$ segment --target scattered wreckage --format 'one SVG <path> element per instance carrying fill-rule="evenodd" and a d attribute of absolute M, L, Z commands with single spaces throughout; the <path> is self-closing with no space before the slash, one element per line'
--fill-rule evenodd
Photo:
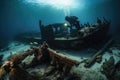
<path fill-rule="evenodd" d="M 38 47 L 32 46 L 31 44 L 31 49 L 30 49 L 26 51 L 21 54 L 18 54 L 14 55 L 7 61 L 1 66 L 0 71 L 0 78 L 3 79 L 4 79 L 6 74 L 8 74 L 8 75 L 10 79 L 11 80 L 39 80 L 33 76 L 26 71 L 26 69 L 28 69 L 32 67 L 34 67 L 38 65 L 47 64 L 48 66 L 48 67 L 45 71 L 42 77 L 46 77 L 50 75 L 54 72 L 56 75 L 60 75 L 56 77 L 62 79 L 64 79 L 64 77 L 68 75 L 73 66 L 78 66 L 82 63 L 85 63 L 85 67 L 90 67 L 94 61 L 95 63 L 96 61 L 96 59 L 100 57 L 97 56 L 102 55 L 102 54 L 107 47 L 111 44 L 112 40 L 109 40 L 107 44 L 97 53 L 92 57 L 94 58 L 84 60 L 82 61 L 78 61 L 71 58 L 58 51 L 56 51 L 48 47 L 47 43 L 45 42 L 41 45 Z M 24 64 L 22 61 L 28 56 L 32 56 L 30 55 L 34 55 L 34 57 L 30 63 L 28 64 Z M 24 77 L 21 77 L 22 76 Z"/>
<path fill-rule="evenodd" d="M 37 65 L 45 63 L 50 65 L 49 66 L 47 70 L 45 71 L 44 76 L 49 76 L 47 75 L 51 74 L 51 72 L 55 70 L 62 73 L 57 73 L 60 74 L 60 77 L 63 77 L 69 73 L 72 67 L 72 66 L 76 66 L 79 65 L 80 62 L 72 59 L 73 58 L 70 58 L 67 56 L 53 50 L 49 48 L 48 47 L 46 43 L 44 42 L 42 46 L 41 44 L 41 46 L 37 48 L 31 47 L 32 48 L 28 50 L 21 54 L 14 55 L 8 60 L 10 61 L 7 61 L 1 66 L 0 71 L 0 79 L 4 79 L 6 74 L 8 74 L 8 75 L 10 79 L 11 80 L 35 80 L 33 76 L 31 76 L 28 72 L 27 73 L 25 69 L 36 66 Z M 31 63 L 26 65 L 24 64 L 22 62 L 27 56 L 31 55 L 34 54 L 34 57 L 33 60 L 30 62 Z"/>

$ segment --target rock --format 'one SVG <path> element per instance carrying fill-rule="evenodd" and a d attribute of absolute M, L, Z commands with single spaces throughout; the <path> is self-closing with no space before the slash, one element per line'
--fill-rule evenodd
<path fill-rule="evenodd" d="M 109 79 L 113 79 L 113 75 L 112 77 L 113 73 L 114 75 L 115 69 L 114 63 L 115 65 L 115 61 L 112 55 L 109 59 L 110 60 L 105 60 L 107 61 L 103 62 L 103 65 L 101 67 L 101 72 L 106 75 L 107 78 Z"/>

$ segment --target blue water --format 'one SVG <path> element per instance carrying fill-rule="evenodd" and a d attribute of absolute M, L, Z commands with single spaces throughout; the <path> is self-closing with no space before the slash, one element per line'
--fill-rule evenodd
<path fill-rule="evenodd" d="M 111 55 L 112 56 L 113 56 L 115 60 L 115 62 L 120 61 L 120 14 L 120 0 L 0 0 L 0 62 L 0 67 L 4 61 L 4 60 L 8 60 L 9 57 L 15 54 L 22 53 L 28 49 L 30 48 L 30 43 L 25 44 L 25 43 L 14 41 L 17 35 L 28 32 L 29 37 L 35 35 L 29 34 L 32 32 L 36 33 L 40 32 L 39 24 L 39 20 L 42 20 L 42 24 L 46 25 L 56 23 L 62 23 L 66 22 L 65 20 L 65 16 L 76 16 L 79 18 L 80 24 L 83 24 L 88 22 L 91 24 L 97 23 L 96 22 L 97 17 L 100 17 L 98 18 L 103 19 L 104 16 L 106 19 L 111 21 L 109 33 L 113 36 L 115 43 L 116 44 L 111 45 L 109 49 L 105 51 L 104 55 L 102 57 L 102 62 L 100 63 L 96 63 L 96 61 L 94 65 L 92 65 L 92 68 L 87 68 L 83 69 L 83 64 L 78 66 L 76 70 L 76 73 L 79 72 L 79 74 L 78 76 L 82 78 L 81 80 L 85 80 L 84 77 L 82 76 L 86 76 L 88 79 L 88 80 L 99 79 L 105 80 L 107 79 L 102 79 L 102 76 L 98 77 L 97 76 L 99 73 L 100 75 L 100 67 L 104 61 L 109 59 Z M 84 50 L 62 50 L 54 48 L 57 50 L 57 51 L 69 57 L 78 61 L 82 61 L 82 60 L 91 58 L 99 49 L 88 48 Z M 36 36 L 39 37 L 40 37 L 38 33 Z M 93 75 L 93 79 L 90 79 L 89 78 L 91 77 L 92 78 Z M 36 69 L 35 67 L 33 70 Z M 92 72 L 89 71 L 94 71 L 91 73 Z M 93 73 L 94 72 L 96 73 L 93 74 Z M 113 75 L 113 76 L 117 77 L 114 75 Z M 35 70 L 38 71 L 40 70 Z M 40 73 L 42 72 L 37 72 Z M 87 76 L 86 74 L 87 72 Z"/>
<path fill-rule="evenodd" d="M 25 32 L 34 31 L 39 32 L 39 22 L 37 21 L 41 20 L 44 22 L 42 23 L 46 25 L 48 24 L 58 22 L 65 22 L 65 20 L 64 18 L 66 14 L 65 15 L 65 11 L 52 7 L 48 4 L 43 6 L 44 5 L 40 5 L 24 2 L 26 0 L 1 0 L 0 3 L 0 44 L 2 45 L 6 45 L 9 40 L 13 39 L 16 35 Z M 120 15 L 119 6 L 119 0 L 91 0 L 93 1 L 87 0 L 72 0 L 74 1 L 78 1 L 79 6 L 78 4 L 77 8 L 70 9 L 68 12 L 70 13 L 67 15 L 74 15 L 79 17 L 80 24 L 81 23 L 83 23 L 90 22 L 91 24 L 96 22 L 96 18 L 99 17 L 102 19 L 104 17 L 111 20 L 111 30 L 110 28 L 111 33 L 117 32 L 114 30 L 118 30 L 119 33 L 120 22 L 119 24 L 120 18 L 119 13 Z M 80 6 L 83 5 L 82 7 Z"/>

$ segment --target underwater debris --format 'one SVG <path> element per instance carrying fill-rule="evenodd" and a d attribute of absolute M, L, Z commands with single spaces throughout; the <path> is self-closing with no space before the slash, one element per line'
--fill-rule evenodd
<path fill-rule="evenodd" d="M 43 77 L 44 79 L 44 77 L 48 77 L 48 79 L 51 74 L 52 74 L 55 79 L 61 79 L 59 78 L 63 79 L 66 75 L 67 77 L 67 75 L 70 71 L 72 67 L 72 66 L 76 65 L 80 65 L 78 64 L 80 63 L 62 54 L 57 51 L 55 51 L 49 48 L 48 47 L 46 44 L 45 42 L 42 46 L 41 48 L 40 46 L 39 52 L 41 52 L 43 54 L 45 51 L 45 54 L 47 50 L 48 52 L 47 53 L 49 53 L 51 60 L 48 60 L 49 58 L 50 57 L 44 56 L 47 57 L 47 63 L 48 62 L 50 62 L 51 63 L 45 71 Z M 43 57 L 45 60 L 46 58 Z M 43 50 L 44 52 L 41 51 Z"/>
<path fill-rule="evenodd" d="M 113 76 L 115 72 L 115 61 L 112 55 L 109 59 L 110 60 L 105 60 L 105 61 L 101 67 L 101 72 L 106 75 L 107 78 L 111 80 L 115 80 L 113 79 L 114 77 Z"/>
<path fill-rule="evenodd" d="M 112 55 L 109 59 L 110 60 L 106 60 L 101 67 L 101 72 L 106 75 L 106 77 L 110 80 L 120 80 L 120 59 L 115 65 L 115 61 Z"/>
<path fill-rule="evenodd" d="M 57 51 L 51 50 L 53 49 L 48 48 L 48 46 L 46 42 L 44 42 L 41 46 L 37 48 L 38 47 L 30 47 L 32 48 L 26 51 L 21 54 L 17 54 L 10 57 L 9 61 L 6 61 L 1 67 L 2 70 L 0 70 L 1 77 L 4 78 L 4 76 L 1 75 L 6 75 L 7 73 L 10 79 L 11 80 L 33 80 L 33 77 L 38 77 L 34 75 L 33 76 L 28 73 L 25 69 L 27 68 L 27 69 L 32 67 L 33 66 L 40 65 L 41 63 L 48 64 L 47 67 L 48 67 L 45 71 L 43 77 L 41 77 L 41 79 L 47 77 L 49 78 L 50 77 L 48 76 L 52 74 L 51 72 L 53 72 L 53 73 L 53 77 L 56 79 L 64 79 L 69 73 L 72 67 L 72 66 L 77 65 L 79 65 L 80 62 L 77 61 L 72 59 L 67 56 L 62 54 Z M 26 65 L 27 64 L 23 65 L 23 60 L 28 56 L 33 55 L 34 53 L 34 57 L 30 64 Z M 54 73 L 53 71 L 55 71 Z M 24 77 L 21 77 L 22 76 Z M 22 79 L 23 78 L 25 79 Z"/>
<path fill-rule="evenodd" d="M 48 60 L 50 58 L 47 59 L 48 63 L 50 61 L 51 64 L 50 65 L 46 70 L 44 74 L 45 77 L 46 75 L 46 77 L 52 74 L 54 74 L 54 77 L 57 78 L 64 78 L 66 74 L 67 75 L 69 73 L 72 67 L 72 66 L 77 65 L 79 65 L 79 62 L 76 61 L 62 54 L 57 51 L 55 51 L 49 48 L 45 47 L 45 49 L 43 50 L 43 48 L 41 47 L 44 52 L 45 51 L 47 50 L 49 53 L 51 60 L 52 61 Z M 47 45 L 45 45 L 43 46 L 42 44 L 43 47 Z M 46 55 L 45 57 L 47 57 Z M 43 55 L 43 52 L 42 53 Z"/>
<path fill-rule="evenodd" d="M 28 64 L 26 68 L 33 67 L 37 65 L 38 64 L 40 64 L 45 63 L 43 64 L 48 63 L 49 65 L 50 61 L 51 61 L 50 56 L 48 52 L 47 47 L 48 47 L 46 43 L 44 42 L 42 46 L 41 44 L 41 46 L 37 48 L 31 47 L 34 51 L 35 52 L 31 54 L 34 54 L 34 57 L 30 64 Z"/>
<path fill-rule="evenodd" d="M 48 52 L 48 53 L 53 51 L 53 53 L 56 53 L 52 55 L 52 54 L 49 55 L 51 60 L 47 62 L 50 64 L 45 63 L 44 65 L 44 61 L 43 60 L 43 64 L 39 63 L 38 62 L 36 67 L 35 65 L 33 69 L 31 65 L 31 68 L 27 63 L 26 65 L 27 60 L 25 63 L 24 67 L 22 64 L 24 64 L 23 60 L 30 57 L 30 58 L 32 59 L 28 60 L 29 64 L 33 59 L 34 57 L 35 59 L 35 54 L 36 56 L 37 52 L 41 52 L 37 55 L 39 56 L 40 55 L 42 51 L 41 50 L 43 46 L 42 45 L 38 47 L 31 46 L 31 49 L 28 50 L 19 55 L 15 55 L 13 56 L 17 56 L 18 60 L 15 60 L 19 62 L 15 62 L 16 64 L 20 62 L 19 66 L 24 70 L 26 71 L 27 70 L 28 73 L 29 71 L 29 74 L 36 78 L 40 80 L 42 79 L 43 80 L 55 80 L 59 79 L 64 80 L 62 79 L 67 80 L 82 80 L 80 79 L 84 80 L 89 79 L 89 80 L 94 78 L 95 77 L 95 79 L 102 80 L 106 80 L 102 77 L 102 78 L 100 78 L 101 76 L 98 77 L 96 76 L 97 75 L 97 70 L 95 73 L 96 75 L 95 75 L 93 73 L 93 77 L 89 77 L 92 76 L 92 73 L 91 75 L 87 77 L 86 75 L 86 78 L 84 73 L 84 78 L 81 74 L 86 71 L 87 72 L 85 69 L 91 70 L 91 68 L 86 68 L 83 70 L 82 70 L 84 66 L 84 62 L 87 61 L 83 59 L 83 61 L 80 60 L 80 62 L 78 61 L 79 64 L 78 65 L 80 66 L 74 67 L 76 68 L 80 68 L 75 72 L 79 71 L 80 75 L 74 74 L 71 73 L 71 68 L 69 67 L 70 65 L 71 67 L 72 62 L 67 59 L 68 60 L 63 59 L 67 57 L 73 60 L 74 61 L 73 59 L 65 55 L 65 57 L 63 58 L 59 57 L 59 54 L 61 57 L 61 53 L 60 51 L 56 51 L 52 49 L 51 49 L 48 47 L 47 46 L 43 48 L 47 48 Z M 101 57 L 101 55 L 99 55 L 95 58 L 98 59 L 102 58 Z M 13 63 L 16 58 L 14 58 L 9 60 L 13 60 Z M 118 73 L 117 71 L 115 76 L 120 77 L 118 76 L 117 76 L 119 72 Z M 43 68 L 43 67 L 40 66 L 45 65 L 46 65 L 47 66 Z M 29 66 L 27 69 L 26 68 L 26 66 Z M 47 42 L 43 43 L 46 44 L 46 43 Z M 33 57 L 31 58 L 30 56 L 31 56 Z M 101 75 L 103 76 L 105 74 Z M 78 64 L 73 64 L 76 65 Z M 78 67 L 81 66 L 83 67 Z M 68 65 L 68 63 L 69 65 L 68 67 Z M 99 65 L 101 65 L 100 63 Z M 20 59 L 22 60 L 19 60 Z M 61 63 L 62 62 L 64 63 Z M 67 68 L 66 66 L 67 65 Z M 99 66 L 98 67 L 99 69 Z M 8 76 L 9 78 L 9 75 Z"/>
<path fill-rule="evenodd" d="M 49 48 L 48 49 L 48 50 L 52 59 L 51 64 L 48 68 L 45 74 L 45 76 L 50 76 L 48 75 L 53 74 L 57 79 L 60 78 L 64 79 L 64 77 L 65 77 L 69 74 L 72 67 L 72 66 L 76 65 L 80 65 L 78 64 L 81 63 L 68 57 L 67 56 L 57 52 Z"/>
<path fill-rule="evenodd" d="M 102 55 L 98 55 L 97 57 L 96 55 L 96 62 L 100 63 L 102 60 Z"/>
<path fill-rule="evenodd" d="M 25 52 L 23 53 L 25 54 L 16 54 L 10 57 L 9 61 L 5 61 L 5 63 L 1 66 L 0 70 L 0 74 L 1 78 L 0 79 L 4 79 L 6 76 L 7 75 L 9 76 L 7 77 L 11 80 L 35 80 L 31 78 L 33 77 L 32 76 L 28 74 L 30 73 L 26 72 L 26 70 L 22 68 L 20 64 L 21 64 L 22 60 L 27 56 L 25 55 L 29 53 L 30 55 L 30 51 L 29 50 Z"/>
<path fill-rule="evenodd" d="M 1 66 L 0 71 L 0 79 L 4 79 L 6 74 L 7 75 L 8 75 L 9 80 L 34 80 L 34 79 L 28 72 L 23 69 L 17 64 L 15 64 L 11 61 L 7 61 Z M 36 80 L 37 80 L 37 79 L 36 78 Z"/>
<path fill-rule="evenodd" d="M 108 48 L 110 44 L 111 44 L 113 40 L 111 38 L 98 52 L 91 58 L 87 60 L 86 61 L 84 66 L 86 67 L 90 67 L 93 63 L 97 61 L 97 62 L 101 62 L 102 60 L 102 56 L 104 52 L 106 49 L 107 48 Z"/>

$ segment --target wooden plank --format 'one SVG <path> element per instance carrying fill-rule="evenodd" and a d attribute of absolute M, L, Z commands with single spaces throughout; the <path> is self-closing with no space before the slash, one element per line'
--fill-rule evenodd
<path fill-rule="evenodd" d="M 48 48 L 48 50 L 50 54 L 51 57 L 55 57 L 59 59 L 60 61 L 61 59 L 61 63 L 68 64 L 69 65 L 73 65 L 71 66 L 75 65 L 79 65 L 80 62 L 71 58 L 67 56 L 62 53 L 60 53 L 52 49 Z"/>

